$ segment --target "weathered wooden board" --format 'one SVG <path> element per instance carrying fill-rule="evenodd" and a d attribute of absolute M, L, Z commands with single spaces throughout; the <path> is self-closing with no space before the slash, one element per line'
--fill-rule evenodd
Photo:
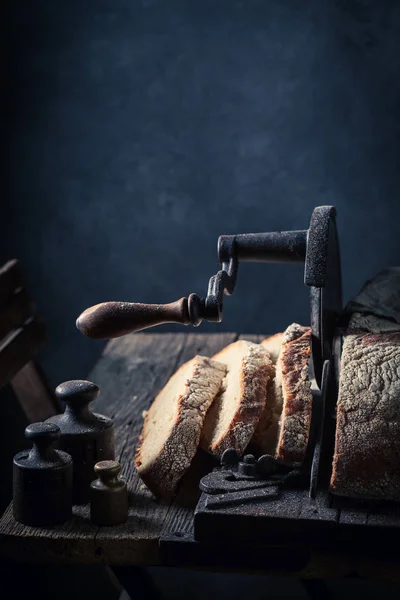
<path fill-rule="evenodd" d="M 158 564 L 158 539 L 168 515 L 171 526 L 181 521 L 184 513 L 189 524 L 190 518 L 177 499 L 171 511 L 169 504 L 155 499 L 142 484 L 133 467 L 132 462 L 143 419 L 142 412 L 149 408 L 154 397 L 181 363 L 201 352 L 210 356 L 236 338 L 235 334 L 167 334 L 135 334 L 114 340 L 109 343 L 89 377 L 100 386 L 101 394 L 92 408 L 113 418 L 116 430 L 116 454 L 121 463 L 123 476 L 127 479 L 131 505 L 128 522 L 122 526 L 110 528 L 99 528 L 91 525 L 88 506 L 74 507 L 74 518 L 63 526 L 50 529 L 26 527 L 15 522 L 10 506 L 0 521 L 0 550 L 21 560 L 38 561 L 87 562 L 103 562 L 109 564 Z"/>
<path fill-rule="evenodd" d="M 0 309 L 3 309 L 17 289 L 24 287 L 25 283 L 21 267 L 19 263 L 16 259 L 12 259 L 3 265 L 0 269 Z"/>
<path fill-rule="evenodd" d="M 202 476 L 210 472 L 215 464 L 214 460 L 205 453 L 199 450 L 193 462 L 190 470 L 182 481 L 177 494 L 172 503 L 169 509 L 161 531 L 162 536 L 172 534 L 175 530 L 185 535 L 193 530 L 193 512 L 200 495 L 198 484 Z M 196 336 L 196 353 L 211 357 L 225 346 L 237 339 L 237 334 L 226 333 L 216 336 Z M 188 339 L 188 343 L 182 354 L 182 362 L 184 362 L 192 357 L 192 344 Z"/>
<path fill-rule="evenodd" d="M 33 359 L 24 365 L 14 376 L 11 381 L 12 388 L 30 423 L 31 422 L 40 422 L 45 420 L 50 417 L 60 413 L 61 409 L 55 396 L 49 388 L 45 380 L 37 363 Z"/>
<path fill-rule="evenodd" d="M 74 518 L 59 528 L 30 528 L 14 522 L 10 506 L 0 521 L 0 551 L 11 557 L 30 562 L 44 562 L 125 564 L 159 564 L 159 540 L 176 532 L 184 536 L 193 534 L 193 511 L 199 496 L 198 479 L 214 465 L 212 458 L 201 452 L 196 456 L 193 467 L 181 483 L 178 493 L 172 503 L 156 501 L 141 483 L 132 465 L 136 445 L 142 424 L 142 412 L 149 407 L 154 397 L 178 366 L 196 354 L 212 355 L 226 345 L 236 339 L 236 334 L 219 334 L 209 335 L 193 334 L 137 334 L 120 338 L 109 343 L 89 377 L 101 387 L 101 394 L 94 406 L 95 410 L 112 417 L 116 427 L 117 458 L 121 461 L 123 476 L 127 479 L 131 502 L 129 520 L 125 525 L 111 528 L 97 528 L 90 523 L 88 506 L 74 507 Z M 331 507 L 324 496 L 311 505 L 305 491 L 301 493 L 287 492 L 283 502 L 273 501 L 263 506 L 262 510 L 272 522 L 278 512 L 280 522 L 293 523 L 297 532 L 306 523 L 325 521 L 329 524 L 356 526 L 368 524 L 365 529 L 384 528 L 392 530 L 400 525 L 400 508 L 383 506 L 366 511 L 358 504 L 347 505 L 342 499 L 335 500 Z M 346 558 L 343 551 L 340 557 L 328 548 L 313 555 L 313 559 L 307 568 L 311 576 L 327 576 L 331 573 L 346 573 L 357 570 L 361 572 L 367 563 L 354 557 Z M 384 577 L 385 569 L 375 560 L 373 565 Z M 266 336 L 240 336 L 256 342 Z"/>
<path fill-rule="evenodd" d="M 13 331 L 2 340 L 0 342 L 0 386 L 4 385 L 10 381 L 22 368 L 28 362 L 32 359 L 45 337 L 45 325 L 41 318 L 35 317 L 22 327 Z"/>
<path fill-rule="evenodd" d="M 34 314 L 34 306 L 26 290 L 21 288 L 18 292 L 14 293 L 5 305 L 0 308 L 0 340 L 2 340 L 12 331 L 22 326 L 26 320 Z"/>
<path fill-rule="evenodd" d="M 170 507 L 161 532 L 161 536 L 168 536 L 177 531 L 181 535 L 185 535 L 193 532 L 193 513 L 200 495 L 198 484 L 202 476 L 211 471 L 213 467 L 217 464 L 213 458 L 208 456 L 203 452 L 199 450 L 193 462 L 190 470 L 182 481 L 177 494 L 173 502 Z M 197 348 L 198 353 L 210 356 L 217 352 L 227 345 L 238 339 L 244 339 L 258 343 L 267 336 L 251 334 L 238 336 L 235 334 L 227 333 L 216 336 L 204 336 L 199 339 L 199 344 Z M 182 359 L 183 363 L 191 358 L 191 346 L 189 343 L 183 352 Z"/>
<path fill-rule="evenodd" d="M 129 482 L 131 505 L 129 520 L 126 525 L 118 528 L 100 528 L 96 535 L 97 552 L 106 557 L 107 562 L 116 562 L 120 563 L 144 560 L 148 564 L 155 564 L 158 560 L 158 540 L 168 516 L 172 525 L 180 526 L 191 521 L 193 510 L 181 505 L 180 496 L 171 505 L 161 501 L 157 501 L 141 482 L 132 464 L 138 437 L 142 426 L 142 411 L 148 409 L 154 396 L 178 367 L 198 354 L 210 356 L 235 338 L 235 334 L 220 334 L 209 336 L 202 334 L 165 334 L 154 337 L 143 335 L 142 340 L 138 340 L 139 348 L 136 359 L 132 348 L 123 346 L 131 342 L 129 337 L 112 343 L 107 350 L 127 363 L 122 366 L 124 380 L 120 382 L 121 390 L 116 390 L 111 382 L 114 377 L 99 364 L 93 372 L 92 379 L 98 383 L 104 392 L 101 408 L 105 412 L 105 394 L 115 399 L 111 411 L 119 432 L 118 443 L 119 458 L 123 467 L 123 474 Z M 193 480 L 190 476 L 183 484 L 183 489 L 188 489 L 188 497 L 194 493 Z M 129 408 L 129 402 L 134 402 L 136 409 Z M 121 394 L 125 395 L 125 402 L 120 401 Z M 129 392 L 135 396 L 129 397 Z M 186 500 L 186 492 L 183 495 Z"/>

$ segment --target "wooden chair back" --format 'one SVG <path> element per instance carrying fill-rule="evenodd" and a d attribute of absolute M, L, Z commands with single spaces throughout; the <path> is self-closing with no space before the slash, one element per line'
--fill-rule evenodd
<path fill-rule="evenodd" d="M 15 259 L 9 261 L 0 268 L 0 389 L 7 384 L 11 385 L 27 417 L 30 422 L 41 421 L 61 411 L 56 399 L 49 387 L 43 372 L 35 358 L 37 351 L 45 340 L 46 336 L 45 324 L 28 292 L 20 263 Z"/>

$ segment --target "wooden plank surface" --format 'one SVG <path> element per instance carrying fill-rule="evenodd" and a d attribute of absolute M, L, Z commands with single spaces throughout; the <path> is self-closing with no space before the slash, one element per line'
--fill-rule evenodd
<path fill-rule="evenodd" d="M 142 483 L 134 469 L 132 463 L 138 438 L 143 422 L 142 411 L 148 409 L 155 395 L 178 367 L 198 354 L 210 356 L 235 338 L 235 334 L 216 334 L 211 336 L 203 334 L 138 334 L 113 341 L 108 347 L 108 356 L 113 355 L 112 373 L 110 364 L 106 370 L 100 362 L 94 370 L 91 377 L 100 387 L 102 391 L 99 401 L 99 406 L 104 413 L 107 408 L 118 428 L 117 454 L 122 465 L 122 472 L 129 482 L 130 502 L 131 507 L 128 523 L 118 528 L 100 528 L 96 535 L 97 553 L 106 558 L 107 562 L 129 563 L 133 561 L 154 564 L 158 562 L 158 540 L 168 515 L 172 522 L 182 523 L 190 518 L 185 508 L 180 506 L 179 494 L 171 509 L 169 503 L 156 500 Z M 114 399 L 112 409 L 108 404 L 107 396 Z M 117 384 L 114 371 L 117 366 L 118 378 Z M 184 483 L 189 483 L 189 490 L 193 491 L 190 479 Z"/>
<path fill-rule="evenodd" d="M 15 292 L 17 290 L 24 287 L 25 283 L 21 267 L 19 263 L 16 259 L 12 259 L 3 265 L 0 269 L 0 306 L 1 310 L 6 303 L 7 304 L 9 300 Z"/>
<path fill-rule="evenodd" d="M 34 361 L 29 361 L 22 369 L 18 371 L 11 381 L 11 385 L 30 423 L 31 422 L 39 422 L 44 420 L 61 412 L 56 397 L 48 388 L 40 370 Z"/>
<path fill-rule="evenodd" d="M 17 372 L 28 362 L 33 358 L 36 352 L 45 339 L 46 330 L 43 320 L 39 317 L 34 317 L 26 322 L 23 327 L 15 330 L 0 342 L 0 387 L 8 383 Z"/>
<path fill-rule="evenodd" d="M 366 525 L 368 516 L 368 506 L 364 503 L 355 501 L 349 498 L 333 497 L 332 498 L 332 506 L 338 510 L 339 520 L 339 524 L 349 526 Z"/>
<path fill-rule="evenodd" d="M 92 408 L 113 418 L 116 429 L 116 452 L 122 466 L 122 474 L 127 479 L 130 498 L 129 520 L 126 524 L 114 528 L 96 527 L 90 523 L 88 506 L 74 507 L 74 517 L 63 526 L 52 528 L 34 528 L 21 525 L 13 519 L 10 506 L 0 521 L 0 551 L 19 560 L 31 562 L 134 564 L 154 565 L 159 563 L 159 538 L 177 532 L 183 535 L 192 533 L 193 511 L 199 495 L 198 481 L 203 472 L 208 472 L 213 466 L 212 459 L 199 451 L 192 469 L 183 480 L 173 503 L 157 501 L 141 483 L 132 465 L 132 461 L 143 418 L 141 413 L 148 409 L 154 397 L 177 368 L 196 354 L 212 355 L 226 345 L 236 339 L 236 334 L 134 334 L 110 342 L 89 377 L 100 386 L 101 394 Z M 312 507 L 306 499 L 306 493 L 292 502 L 289 492 L 279 510 L 282 517 L 288 521 L 321 519 L 344 524 L 351 519 L 351 507 L 340 508 L 317 502 Z M 334 565 L 338 557 L 327 551 L 315 557 L 313 564 L 317 566 L 312 576 L 318 576 L 319 569 L 329 577 L 330 565 Z M 357 524 L 366 520 L 370 526 L 378 523 L 387 526 L 384 514 L 363 512 L 355 507 L 353 518 Z M 365 562 L 356 561 L 354 557 L 348 563 L 343 557 L 340 568 L 344 572 L 365 569 Z M 273 518 L 274 500 L 262 509 Z M 393 513 L 393 526 L 399 522 L 398 506 Z M 256 342 L 265 336 L 240 336 Z M 382 577 L 386 569 L 374 562 Z"/>
<path fill-rule="evenodd" d="M 1 340 L 12 331 L 22 326 L 26 320 L 34 314 L 35 310 L 35 304 L 32 302 L 26 289 L 21 289 L 17 292 L 12 294 L 7 303 L 0 308 L 0 340 Z"/>
<path fill-rule="evenodd" d="M 96 411 L 111 417 L 114 421 L 116 430 L 116 455 L 121 463 L 123 476 L 127 479 L 130 498 L 130 509 L 128 523 L 114 528 L 100 528 L 91 526 L 88 507 L 74 507 L 74 518 L 62 527 L 48 528 L 32 528 L 15 523 L 10 506 L 0 521 L 0 550 L 21 560 L 89 563 L 100 562 L 111 564 L 158 564 L 158 539 L 164 526 L 173 528 L 177 523 L 189 523 L 190 518 L 186 508 L 181 506 L 178 498 L 171 509 L 168 503 L 156 500 L 142 484 L 132 465 L 136 445 L 143 421 L 142 412 L 148 409 L 154 397 L 181 364 L 201 352 L 209 356 L 234 339 L 236 334 L 136 334 L 110 341 L 88 379 L 100 385 L 101 393 L 93 407 Z"/>
<path fill-rule="evenodd" d="M 182 481 L 177 494 L 167 513 L 161 532 L 162 536 L 168 535 L 177 531 L 182 534 L 187 534 L 193 532 L 193 517 L 194 509 L 200 496 L 198 483 L 202 476 L 208 473 L 215 465 L 215 461 L 200 450 L 196 456 L 191 468 Z M 197 340 L 189 340 L 183 351 L 181 358 L 183 362 L 190 359 L 193 355 L 193 341 L 196 345 L 196 353 L 202 354 L 210 357 L 224 347 L 237 339 L 237 334 L 225 333 L 217 336 L 204 336 L 200 337 L 196 335 Z"/>

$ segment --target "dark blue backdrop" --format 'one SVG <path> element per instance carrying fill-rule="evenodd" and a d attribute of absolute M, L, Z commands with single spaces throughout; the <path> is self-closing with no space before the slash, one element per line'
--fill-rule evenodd
<path fill-rule="evenodd" d="M 295 0 L 258 1 L 111 0 L 13 1 L 7 22 L 9 67 L 5 82 L 5 189 L 1 228 L 2 259 L 16 255 L 26 268 L 31 289 L 48 324 L 51 338 L 41 357 L 54 385 L 65 379 L 85 376 L 104 345 L 84 338 L 75 329 L 75 318 L 85 307 L 104 300 L 169 301 L 192 292 L 205 293 L 209 277 L 217 270 L 216 240 L 219 234 L 307 227 L 314 205 L 336 204 L 342 249 L 345 299 L 357 292 L 364 280 L 385 266 L 399 264 L 399 106 L 400 6 L 398 2 Z M 308 295 L 302 284 L 302 268 L 291 266 L 243 265 L 235 295 L 226 301 L 224 323 L 201 328 L 250 332 L 274 332 L 293 321 L 308 322 Z"/>

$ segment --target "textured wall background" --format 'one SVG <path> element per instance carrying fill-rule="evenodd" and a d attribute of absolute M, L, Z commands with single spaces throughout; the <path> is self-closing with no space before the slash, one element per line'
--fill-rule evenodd
<path fill-rule="evenodd" d="M 104 344 L 83 338 L 75 328 L 75 318 L 87 306 L 105 300 L 170 301 L 194 291 L 204 295 L 210 277 L 217 269 L 216 245 L 218 234 L 307 227 L 313 207 L 322 204 L 336 204 L 342 249 L 345 299 L 356 293 L 366 278 L 385 266 L 399 264 L 399 120 L 400 4 L 396 2 L 298 0 L 231 0 L 188 2 L 181 0 L 98 0 L 31 3 L 23 0 L 11 3 L 7 22 L 9 69 L 4 78 L 5 103 L 3 141 L 8 158 L 3 164 L 6 193 L 2 201 L 1 258 L 19 257 L 27 272 L 31 289 L 48 323 L 51 338 L 41 357 L 54 385 L 65 379 L 85 377 Z M 291 266 L 244 265 L 234 297 L 227 299 L 223 324 L 203 326 L 202 330 L 237 330 L 241 332 L 273 332 L 296 320 L 308 322 L 308 295 L 302 284 L 302 268 Z"/>

